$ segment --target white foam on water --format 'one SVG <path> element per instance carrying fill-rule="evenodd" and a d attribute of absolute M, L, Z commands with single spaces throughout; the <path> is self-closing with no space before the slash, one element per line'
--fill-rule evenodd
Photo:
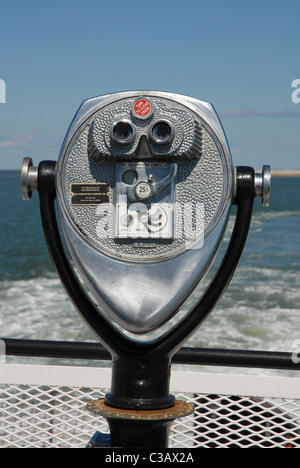
<path fill-rule="evenodd" d="M 279 351 L 292 351 L 294 340 L 300 339 L 299 313 L 300 307 L 300 271 L 284 271 L 277 269 L 242 266 L 233 278 L 227 290 L 211 315 L 190 341 L 194 346 Z"/>
<path fill-rule="evenodd" d="M 0 283 L 0 335 L 7 338 L 60 340 L 82 340 L 91 338 L 91 333 L 73 306 L 60 282 L 56 277 L 50 278 L 43 277 L 34 279 L 11 281 L 4 281 Z"/>
<path fill-rule="evenodd" d="M 300 306 L 300 274 L 298 270 L 282 270 L 278 268 L 250 266 L 241 264 L 223 296 L 204 324 L 196 332 L 185 345 L 210 348 L 242 349 L 280 351 L 293 351 L 293 343 L 300 338 L 299 314 Z M 57 277 L 53 276 L 24 280 L 6 281 L 0 282 L 0 336 L 8 338 L 33 339 L 40 340 L 97 341 L 96 337 L 75 309 Z"/>
<path fill-rule="evenodd" d="M 236 347 L 250 349 L 269 349 L 278 350 L 285 342 L 285 351 L 290 349 L 292 339 L 300 339 L 300 326 L 298 330 L 300 302 L 300 272 L 288 270 L 283 273 L 278 269 L 242 266 L 237 272 L 223 296 L 207 320 L 189 341 L 195 346 L 220 347 Z M 95 340 L 95 336 L 91 331 L 75 309 L 58 278 L 54 276 L 27 280 L 7 281 L 0 282 L 0 336 L 5 337 L 29 339 L 69 340 Z"/>

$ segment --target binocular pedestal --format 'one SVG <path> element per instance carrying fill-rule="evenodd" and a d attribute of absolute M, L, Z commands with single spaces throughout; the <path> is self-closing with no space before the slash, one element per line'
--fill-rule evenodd
<path fill-rule="evenodd" d="M 171 370 L 170 356 L 157 354 L 156 348 L 142 349 L 139 356 L 137 346 L 133 355 L 128 345 L 128 354 L 113 357 L 111 391 L 103 400 L 93 401 L 88 404 L 88 409 L 103 416 L 107 419 L 110 429 L 110 437 L 109 442 L 112 447 L 115 443 L 120 447 L 167 447 L 170 428 L 175 419 L 191 414 L 194 409 L 191 404 L 175 399 L 173 395 L 169 394 L 169 382 Z M 89 445 L 94 447 L 103 444 L 103 436 Z"/>
<path fill-rule="evenodd" d="M 249 229 L 255 192 L 255 174 L 253 169 L 248 167 L 236 167 L 236 190 L 234 202 L 237 206 L 236 220 L 229 245 L 217 273 L 200 300 L 186 316 L 172 328 L 154 341 L 146 342 L 135 341 L 124 335 L 102 315 L 83 289 L 69 262 L 63 247 L 56 218 L 55 207 L 56 192 L 55 187 L 56 162 L 44 161 L 38 166 L 38 188 L 40 200 L 41 217 L 45 236 L 52 259 L 59 275 L 70 297 L 80 313 L 112 356 L 112 380 L 110 392 L 104 400 L 88 403 L 88 409 L 107 418 L 111 433 L 107 438 L 96 434 L 89 444 L 90 447 L 105 446 L 109 444 L 116 447 L 167 447 L 169 429 L 174 419 L 190 414 L 193 409 L 190 405 L 175 400 L 169 392 L 171 361 L 173 356 L 201 324 L 212 310 L 225 290 L 235 270 L 244 246 Z"/>
<path fill-rule="evenodd" d="M 270 173 L 267 165 L 259 175 L 250 167 L 233 167 L 227 139 L 212 104 L 188 96 L 154 91 L 132 91 L 96 97 L 84 101 L 78 110 L 65 137 L 58 161 L 44 161 L 35 169 L 30 158 L 25 158 L 22 168 L 21 186 L 23 199 L 30 199 L 33 190 L 39 192 L 42 224 L 49 251 L 59 276 L 74 305 L 112 357 L 112 373 L 111 388 L 104 400 L 88 403 L 88 409 L 107 418 L 111 435 L 95 434 L 88 447 L 112 446 L 119 447 L 167 447 L 169 431 L 173 420 L 193 412 L 191 405 L 176 400 L 170 393 L 171 362 L 174 355 L 208 316 L 225 290 L 236 268 L 248 234 L 254 198 L 261 197 L 265 206 L 269 203 Z M 232 203 L 237 206 L 236 218 L 228 248 L 212 281 L 200 299 L 182 317 L 183 309 L 213 262 L 223 239 Z M 63 246 L 56 216 L 56 200 L 62 234 L 72 260 L 71 264 Z M 146 341 L 136 338 L 160 329 L 159 337 Z M 182 315 L 168 331 L 162 332 L 162 326 Z"/>

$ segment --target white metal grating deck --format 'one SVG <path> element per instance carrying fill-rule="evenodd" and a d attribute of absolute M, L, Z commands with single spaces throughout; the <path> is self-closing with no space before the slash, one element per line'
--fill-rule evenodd
<path fill-rule="evenodd" d="M 174 372 L 173 392 L 177 398 L 192 402 L 195 406 L 195 414 L 174 421 L 170 436 L 169 448 L 254 448 L 281 448 L 300 447 L 300 406 L 299 379 L 269 377 L 231 376 L 232 386 L 236 388 L 236 392 L 229 392 L 229 388 L 225 388 L 224 393 L 202 393 L 197 390 L 205 382 L 205 387 L 222 385 L 222 380 L 228 384 L 228 376 L 204 374 L 193 372 Z M 87 401 L 103 398 L 107 390 L 86 385 L 78 385 L 76 381 L 82 379 L 92 384 L 102 375 L 106 384 L 109 379 L 110 369 L 42 366 L 0 365 L 0 448 L 84 448 L 96 431 L 108 432 L 106 420 L 86 410 Z M 252 380 L 257 383 L 257 395 L 242 396 L 241 391 L 243 385 Z M 175 391 L 177 387 L 189 386 L 190 391 Z M 279 387 L 282 396 L 267 396 L 278 392 Z M 291 393 L 299 393 L 299 399 L 291 397 Z M 48 373 L 49 385 L 43 382 Z M 274 391 L 274 385 L 280 381 L 280 385 Z M 65 383 L 69 378 L 71 385 Z"/>

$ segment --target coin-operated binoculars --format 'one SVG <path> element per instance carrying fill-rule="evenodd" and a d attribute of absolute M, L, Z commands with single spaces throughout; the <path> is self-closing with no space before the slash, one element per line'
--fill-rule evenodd
<path fill-rule="evenodd" d="M 81 105 L 66 135 L 58 161 L 43 161 L 36 169 L 28 157 L 23 162 L 21 181 L 23 198 L 28 200 L 34 190 L 39 192 L 42 223 L 49 251 L 62 282 L 78 310 L 113 357 L 111 388 L 105 399 L 90 403 L 89 408 L 107 418 L 110 428 L 109 444 L 120 447 L 166 447 L 170 425 L 173 420 L 192 411 L 191 405 L 178 401 L 169 392 L 171 358 L 208 316 L 228 285 L 244 247 L 250 223 L 254 197 L 261 197 L 264 205 L 268 205 L 270 189 L 270 169 L 267 165 L 259 175 L 250 167 L 233 167 L 227 141 L 215 110 L 210 104 L 190 97 L 168 93 L 139 91 L 112 94 L 87 100 Z M 193 293 L 213 262 L 222 240 L 232 204 L 237 205 L 235 225 L 223 260 L 214 277 L 200 299 L 193 301 Z M 73 263 L 64 251 L 55 210 L 56 199 L 62 231 Z M 183 313 L 187 300 L 192 307 Z"/>

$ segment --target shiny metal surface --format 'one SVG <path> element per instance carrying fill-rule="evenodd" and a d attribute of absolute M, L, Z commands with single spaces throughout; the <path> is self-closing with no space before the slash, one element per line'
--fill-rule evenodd
<path fill-rule="evenodd" d="M 74 230 L 65 217 L 61 217 L 61 223 L 69 249 L 75 263 L 87 286 L 102 309 L 109 314 L 111 318 L 125 329 L 133 333 L 140 334 L 148 333 L 158 328 L 171 318 L 178 307 L 183 305 L 188 296 L 196 287 L 201 278 L 205 275 L 212 261 L 212 249 L 214 254 L 222 238 L 223 232 L 223 225 L 218 225 L 201 249 L 187 250 L 184 254 L 162 262 L 128 262 L 102 255 L 90 244 L 83 239 L 79 232 Z"/>
<path fill-rule="evenodd" d="M 255 191 L 256 197 L 261 198 L 262 200 L 262 205 L 266 207 L 269 206 L 270 198 L 271 176 L 270 166 L 268 165 L 264 165 L 261 173 L 256 173 L 255 176 Z"/>
<path fill-rule="evenodd" d="M 21 170 L 21 192 L 23 200 L 28 200 L 32 197 L 32 192 L 38 190 L 37 178 L 38 176 L 38 168 L 33 166 L 33 162 L 31 158 L 27 157 L 23 159 Z"/>
<path fill-rule="evenodd" d="M 166 188 L 174 180 L 177 170 L 177 163 L 172 163 L 169 165 L 170 171 L 165 177 L 161 177 L 157 180 L 153 181 L 153 174 L 147 174 L 146 167 L 144 163 L 139 163 L 135 166 L 132 166 L 137 173 L 137 181 L 127 187 L 126 193 L 130 201 L 134 201 L 145 200 L 155 195 L 160 191 Z M 143 191 L 139 190 L 139 188 L 143 183 L 147 188 Z M 152 172 L 158 170 L 153 167 Z"/>
<path fill-rule="evenodd" d="M 209 268 L 220 245 L 227 222 L 232 199 L 233 171 L 230 153 L 224 133 L 216 113 L 210 104 L 189 97 L 167 93 L 141 91 L 113 94 L 85 101 L 78 111 L 65 138 L 59 158 L 57 176 L 57 190 L 60 219 L 68 247 L 82 278 L 100 306 L 115 321 L 127 330 L 136 334 L 147 333 L 157 328 L 170 319 L 177 309 L 184 304 Z M 146 182 L 152 188 L 142 201 L 148 209 L 150 204 L 170 207 L 175 225 L 164 235 L 141 235 L 134 238 L 117 238 L 115 234 L 117 195 L 118 167 L 123 164 L 132 164 L 135 170 L 138 163 L 150 164 Z M 111 147 L 108 139 L 112 123 L 124 119 L 131 119 L 137 128 L 135 141 L 126 148 Z M 175 128 L 175 137 L 168 147 L 158 149 L 151 145 L 149 131 L 155 122 L 164 119 L 171 121 Z M 136 118 L 132 112 L 133 104 L 142 98 L 152 102 L 148 118 Z M 82 191 L 80 204 L 72 203 L 74 186 Z M 137 183 L 129 188 L 125 202 L 131 207 L 129 199 L 136 190 Z M 202 225 L 195 227 L 196 207 L 200 209 Z M 160 176 L 164 164 L 169 167 L 167 176 Z M 98 201 L 105 197 L 105 203 Z"/>

